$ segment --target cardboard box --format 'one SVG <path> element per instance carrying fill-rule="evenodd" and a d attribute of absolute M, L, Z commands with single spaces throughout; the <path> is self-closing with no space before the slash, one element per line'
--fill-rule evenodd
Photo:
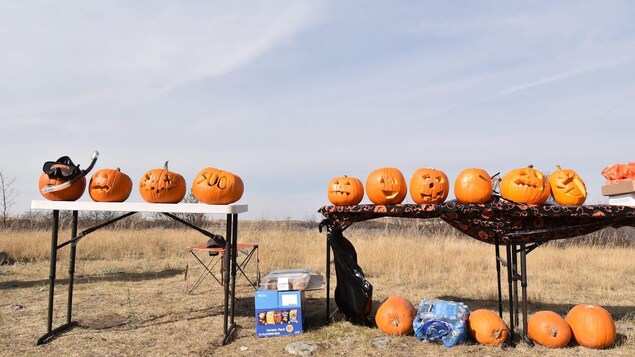
<path fill-rule="evenodd" d="M 626 194 L 609 196 L 609 205 L 635 206 L 635 192 L 631 192 Z"/>
<path fill-rule="evenodd" d="M 606 196 L 610 196 L 619 195 L 635 192 L 635 180 L 630 180 L 615 184 L 603 185 L 601 188 L 602 195 Z"/>
<path fill-rule="evenodd" d="M 303 316 L 302 307 L 304 304 L 304 292 L 295 290 L 284 291 L 270 290 L 259 290 L 255 292 L 255 309 L 256 331 L 257 337 L 265 337 L 295 335 L 303 333 Z"/>

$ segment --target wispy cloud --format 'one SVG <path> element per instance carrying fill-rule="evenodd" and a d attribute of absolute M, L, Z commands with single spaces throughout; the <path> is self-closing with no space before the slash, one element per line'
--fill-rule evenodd
<path fill-rule="evenodd" d="M 536 87 L 545 85 L 569 79 L 586 74 L 603 70 L 635 62 L 635 59 L 631 58 L 629 59 L 617 60 L 571 70 L 562 72 L 562 73 L 544 77 L 537 80 L 514 86 L 505 89 L 497 93 L 499 95 L 509 95 Z"/>

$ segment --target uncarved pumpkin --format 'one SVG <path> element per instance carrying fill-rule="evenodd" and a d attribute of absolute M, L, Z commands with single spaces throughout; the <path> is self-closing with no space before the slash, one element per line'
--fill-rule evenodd
<path fill-rule="evenodd" d="M 67 182 L 56 178 L 50 178 L 46 173 L 42 173 L 40 176 L 38 185 L 40 192 L 44 198 L 54 201 L 77 201 L 83 194 L 86 187 L 86 178 L 82 177 L 73 183 L 70 187 L 57 191 L 42 193 L 41 189 L 46 186 L 56 186 Z"/>
<path fill-rule="evenodd" d="M 493 311 L 485 309 L 477 309 L 471 313 L 468 320 L 470 336 L 480 344 L 491 346 L 499 346 L 505 342 L 509 335 L 509 328 L 501 318 Z"/>
<path fill-rule="evenodd" d="M 544 204 L 550 196 L 550 185 L 543 173 L 535 169 L 531 166 L 512 170 L 504 175 L 500 183 L 501 196 L 506 199 L 519 203 L 536 204 Z"/>
<path fill-rule="evenodd" d="M 208 204 L 230 204 L 240 200 L 244 192 L 244 185 L 242 180 L 239 176 L 227 171 L 220 170 L 212 167 L 207 167 L 200 171 L 194 178 L 192 186 L 192 193 L 195 198 L 201 202 Z"/>
<path fill-rule="evenodd" d="M 377 311 L 375 317 L 375 322 L 380 330 L 389 335 L 409 335 L 413 333 L 413 322 L 416 314 L 416 310 L 410 301 L 402 296 L 392 295 L 387 298 L 382 302 Z"/>
<path fill-rule="evenodd" d="M 443 203 L 449 194 L 449 182 L 445 173 L 440 170 L 432 168 L 419 168 L 413 174 L 410 183 L 410 195 L 414 202 L 418 204 L 436 204 Z"/>
<path fill-rule="evenodd" d="M 334 205 L 342 206 L 359 204 L 362 200 L 364 196 L 364 188 L 362 183 L 358 178 L 345 176 L 335 177 L 329 181 L 327 189 L 327 196 L 330 202 Z"/>
<path fill-rule="evenodd" d="M 566 346 L 569 342 L 571 338 L 571 329 L 567 322 L 558 314 L 552 311 L 542 310 L 544 311 L 539 311 L 530 316 L 528 320 L 528 336 L 537 343 L 545 347 L 558 348 Z"/>
<path fill-rule="evenodd" d="M 569 169 L 563 169 L 557 164 L 557 170 L 552 173 L 549 178 L 550 189 L 553 197 L 558 204 L 565 205 L 580 205 L 584 203 L 587 197 L 587 192 L 585 184 L 581 177 L 573 170 Z"/>
<path fill-rule="evenodd" d="M 461 171 L 457 177 L 454 184 L 454 193 L 457 200 L 463 203 L 478 204 L 487 202 L 491 199 L 493 192 L 492 180 L 488 173 L 484 170 L 479 168 L 468 168 Z"/>
<path fill-rule="evenodd" d="M 582 346 L 590 348 L 605 348 L 612 345 L 615 341 L 616 335 L 616 329 L 614 321 L 609 312 L 599 305 L 587 304 L 579 304 L 572 308 L 568 313 L 565 320 L 571 328 L 573 340 Z"/>
<path fill-rule="evenodd" d="M 178 203 L 184 198 L 186 191 L 186 184 L 183 176 L 177 173 L 169 171 L 167 160 L 163 169 L 153 169 L 146 172 L 141 178 L 139 185 L 139 191 L 142 197 L 146 202 L 153 203 Z"/>
<path fill-rule="evenodd" d="M 118 168 L 114 169 L 106 168 L 97 171 L 93 174 L 89 182 L 89 194 L 92 199 L 97 202 L 124 202 L 130 195 L 132 188 L 132 181 L 130 177 L 124 173 Z"/>
<path fill-rule="evenodd" d="M 370 201 L 377 205 L 392 205 L 401 203 L 405 198 L 407 194 L 407 184 L 403 175 L 399 169 L 395 168 L 386 167 L 374 170 L 368 175 L 365 186 L 367 195 Z"/>

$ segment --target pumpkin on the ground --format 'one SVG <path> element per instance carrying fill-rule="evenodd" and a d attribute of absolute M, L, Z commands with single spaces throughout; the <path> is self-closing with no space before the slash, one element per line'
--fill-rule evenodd
<path fill-rule="evenodd" d="M 342 206 L 359 204 L 362 200 L 364 196 L 364 188 L 362 183 L 358 178 L 352 177 L 345 176 L 337 177 L 330 180 L 327 189 L 327 196 L 329 200 L 333 205 Z"/>
<path fill-rule="evenodd" d="M 432 168 L 419 168 L 413 174 L 410 183 L 410 195 L 414 202 L 418 204 L 436 204 L 443 203 L 449 194 L 449 182 L 445 173 L 440 170 Z"/>
<path fill-rule="evenodd" d="M 114 169 L 106 168 L 97 171 L 93 174 L 89 182 L 89 187 L 88 191 L 91 198 L 97 202 L 124 202 L 130 195 L 132 188 L 132 181 L 130 177 L 124 173 L 118 168 Z"/>
<path fill-rule="evenodd" d="M 505 322 L 501 319 L 499 315 L 493 311 L 485 309 L 477 309 L 471 313 L 468 320 L 470 336 L 480 344 L 491 346 L 500 346 L 506 341 L 509 335 L 509 329 Z"/>
<path fill-rule="evenodd" d="M 392 295 L 385 299 L 381 304 L 376 313 L 375 318 L 376 324 L 380 330 L 389 335 L 409 335 L 413 333 L 413 322 L 416 314 L 416 310 L 410 301 L 402 296 Z"/>
<path fill-rule="evenodd" d="M 531 166 L 512 170 L 505 174 L 500 183 L 501 196 L 506 199 L 519 203 L 536 204 L 544 204 L 550 196 L 551 192 L 549 182 L 543 173 L 535 169 Z"/>
<path fill-rule="evenodd" d="M 568 169 L 563 169 L 557 164 L 557 170 L 552 173 L 549 178 L 549 182 L 552 195 L 554 199 L 558 204 L 565 205 L 580 205 L 584 203 L 587 197 L 587 192 L 585 184 L 581 177 L 574 170 Z"/>
<path fill-rule="evenodd" d="M 40 191 L 46 186 L 57 186 L 67 182 L 56 178 L 50 178 L 45 172 L 40 175 L 38 186 L 40 192 L 44 198 L 54 201 L 77 201 L 83 194 L 86 187 L 86 178 L 82 177 L 73 183 L 68 187 L 58 191 L 43 193 Z"/>
<path fill-rule="evenodd" d="M 395 168 L 386 167 L 374 170 L 368 175 L 365 186 L 367 195 L 370 201 L 377 205 L 392 205 L 401 203 L 405 198 L 407 194 L 407 184 L 403 175 L 399 169 Z"/>
<path fill-rule="evenodd" d="M 461 171 L 455 180 L 454 189 L 455 198 L 460 202 L 478 204 L 487 202 L 491 199 L 493 192 L 492 180 L 489 174 L 485 170 L 478 168 L 469 168 Z"/>
<path fill-rule="evenodd" d="M 572 334 L 572 339 L 580 345 L 589 348 L 605 348 L 610 346 L 615 342 L 616 334 L 616 329 L 614 321 L 610 313 L 601 306 L 592 304 L 579 304 L 572 308 L 568 313 L 565 320 L 571 328 Z"/>
<path fill-rule="evenodd" d="M 167 160 L 163 169 L 153 169 L 146 172 L 141 178 L 139 185 L 139 191 L 142 197 L 146 202 L 153 203 L 178 203 L 185 197 L 186 189 L 186 184 L 183 176 L 177 173 L 169 171 Z"/>
<path fill-rule="evenodd" d="M 558 348 L 566 346 L 569 342 L 571 338 L 571 329 L 567 322 L 558 314 L 552 311 L 542 310 L 544 311 L 539 311 L 530 316 L 528 320 L 528 336 L 537 343 L 545 347 Z"/>
<path fill-rule="evenodd" d="M 242 180 L 239 176 L 227 171 L 220 170 L 212 167 L 207 167 L 200 171 L 194 178 L 192 186 L 192 195 L 199 201 L 208 204 L 230 204 L 240 200 L 244 192 L 244 185 Z"/>

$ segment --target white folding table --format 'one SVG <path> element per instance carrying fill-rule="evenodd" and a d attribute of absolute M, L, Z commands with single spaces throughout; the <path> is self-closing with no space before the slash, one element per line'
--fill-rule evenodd
<path fill-rule="evenodd" d="M 77 243 L 88 234 L 122 219 L 139 212 L 153 212 L 160 213 L 211 238 L 217 236 L 204 229 L 174 215 L 176 213 L 212 214 L 226 214 L 226 242 L 225 251 L 231 254 L 225 254 L 224 275 L 224 337 L 222 343 L 226 344 L 235 328 L 235 283 L 237 267 L 236 259 L 237 254 L 238 214 L 247 212 L 248 208 L 247 204 L 216 205 L 209 205 L 201 203 L 181 203 L 175 204 L 132 202 L 115 203 L 107 202 L 79 202 L 34 200 L 31 204 L 31 209 L 51 210 L 53 214 L 50 263 L 48 315 L 47 322 L 47 332 L 35 342 L 39 345 L 47 342 L 59 333 L 76 326 L 77 322 L 72 320 L 72 305 L 76 249 Z M 54 292 L 56 279 L 57 251 L 70 244 L 69 282 L 66 324 L 53 328 L 53 314 Z M 78 233 L 78 211 L 107 211 L 126 212 L 121 215 Z M 70 239 L 58 245 L 59 219 L 59 211 L 72 211 L 72 222 Z"/>

